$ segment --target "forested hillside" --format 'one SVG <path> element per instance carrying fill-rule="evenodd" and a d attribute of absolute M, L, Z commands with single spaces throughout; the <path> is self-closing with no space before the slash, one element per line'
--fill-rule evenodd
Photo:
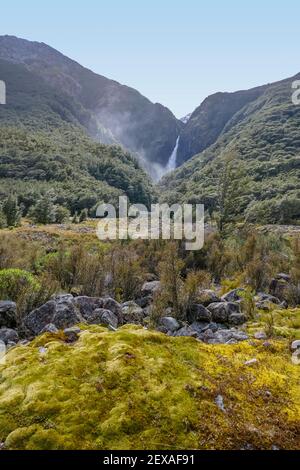
<path fill-rule="evenodd" d="M 165 191 L 164 198 L 170 201 L 178 201 L 203 202 L 210 214 L 215 213 L 220 217 L 228 220 L 241 219 L 263 223 L 283 222 L 297 223 L 300 218 L 300 107 L 292 104 L 292 83 L 296 77 L 266 87 L 260 96 L 244 106 L 229 119 L 216 142 L 184 164 L 173 173 L 165 177 L 162 182 L 162 187 Z"/>

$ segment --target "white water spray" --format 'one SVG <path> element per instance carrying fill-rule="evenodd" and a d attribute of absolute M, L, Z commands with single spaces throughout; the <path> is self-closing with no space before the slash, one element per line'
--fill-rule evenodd
<path fill-rule="evenodd" d="M 178 136 L 176 142 L 175 146 L 171 155 L 169 159 L 167 164 L 166 169 L 167 172 L 170 171 L 174 170 L 176 167 L 177 153 L 179 144 L 180 136 Z"/>

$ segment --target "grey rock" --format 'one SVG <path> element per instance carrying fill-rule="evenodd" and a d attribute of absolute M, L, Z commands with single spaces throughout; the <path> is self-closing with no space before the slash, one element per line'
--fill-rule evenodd
<path fill-rule="evenodd" d="M 215 398 L 215 402 L 217 406 L 218 406 L 221 411 L 226 412 L 226 410 L 224 404 L 224 400 L 222 395 L 219 395 Z"/>
<path fill-rule="evenodd" d="M 113 331 L 113 332 L 117 331 L 117 328 L 115 328 L 111 325 L 109 324 L 107 327 L 109 331 Z"/>
<path fill-rule="evenodd" d="M 0 301 L 0 328 L 3 326 L 9 328 L 14 328 L 16 325 L 16 303 L 11 301 Z"/>
<path fill-rule="evenodd" d="M 221 327 L 220 324 L 214 323 L 216 322 L 213 322 L 209 323 L 205 328 L 204 326 L 204 331 L 208 329 L 209 329 L 214 332 L 218 331 L 220 328 Z M 222 325 L 222 328 L 227 328 L 223 326 L 225 325 Z"/>
<path fill-rule="evenodd" d="M 283 300 L 279 305 L 280 309 L 287 309 L 288 307 L 288 302 L 285 300 Z"/>
<path fill-rule="evenodd" d="M 224 342 L 216 338 L 211 338 L 213 339 L 210 339 L 206 342 L 209 344 L 221 344 Z"/>
<path fill-rule="evenodd" d="M 210 304 L 212 303 L 216 303 L 221 301 L 221 299 L 213 290 L 209 289 L 204 289 L 199 292 L 198 296 L 200 303 L 206 307 Z"/>
<path fill-rule="evenodd" d="M 80 328 L 76 327 L 69 327 L 71 328 L 67 328 L 63 331 L 66 338 L 66 342 L 71 343 L 75 342 L 78 340 L 80 332 L 81 332 Z"/>
<path fill-rule="evenodd" d="M 225 294 L 221 297 L 221 300 L 225 302 L 236 302 L 242 299 L 241 293 L 245 292 L 243 288 L 236 288 L 238 289 L 234 289 Z"/>
<path fill-rule="evenodd" d="M 293 364 L 298 365 L 300 364 L 300 349 L 296 349 L 293 353 L 291 359 Z"/>
<path fill-rule="evenodd" d="M 191 328 L 199 334 L 202 333 L 208 329 L 210 324 L 205 322 L 194 322 L 190 325 L 191 327 Z"/>
<path fill-rule="evenodd" d="M 255 302 L 255 305 L 258 310 L 268 311 L 273 310 L 271 309 L 275 307 L 273 305 L 270 301 L 266 300 L 261 301 Z"/>
<path fill-rule="evenodd" d="M 210 329 L 208 329 L 202 333 L 199 334 L 199 339 L 200 339 L 205 342 L 207 342 L 211 340 L 215 340 L 215 336 L 214 332 Z"/>
<path fill-rule="evenodd" d="M 47 333 L 52 333 L 54 334 L 58 332 L 59 331 L 53 323 L 50 323 L 46 325 L 40 332 L 40 334 Z"/>
<path fill-rule="evenodd" d="M 30 314 L 25 317 L 24 322 L 25 327 L 32 333 L 36 335 L 40 333 L 47 324 L 51 323 L 57 327 L 55 328 L 62 329 L 67 328 L 84 321 L 74 303 L 74 298 L 70 295 L 61 295 L 49 301 L 45 304 L 31 312 Z"/>
<path fill-rule="evenodd" d="M 261 331 L 258 332 L 257 331 L 254 335 L 254 338 L 258 340 L 266 340 L 267 338 L 267 336 L 265 332 Z"/>
<path fill-rule="evenodd" d="M 248 339 L 248 335 L 241 330 L 233 329 L 219 329 L 215 332 L 209 329 L 199 334 L 199 339 L 210 344 L 234 344 L 240 341 L 244 341 Z"/>
<path fill-rule="evenodd" d="M 193 330 L 190 326 L 186 325 L 178 330 L 172 335 L 177 336 L 183 336 L 192 337 L 196 337 L 198 336 L 197 332 Z"/>
<path fill-rule="evenodd" d="M 99 324 L 107 326 L 111 326 L 116 329 L 118 326 L 118 319 L 116 315 L 111 311 L 103 308 L 97 308 L 89 315 L 86 318 L 89 324 Z"/>
<path fill-rule="evenodd" d="M 79 309 L 80 313 L 85 320 L 90 323 L 91 316 L 95 310 L 100 308 L 111 311 L 117 318 L 119 326 L 123 323 L 122 310 L 121 305 L 116 301 L 110 297 L 104 297 L 100 298 L 94 297 L 80 296 L 73 300 L 77 308 Z"/>
<path fill-rule="evenodd" d="M 17 343 L 19 340 L 18 332 L 13 329 L 4 327 L 0 329 L 0 341 L 1 341 L 7 345 L 10 342 Z"/>
<path fill-rule="evenodd" d="M 211 312 L 212 316 L 212 320 L 215 322 L 226 323 L 228 322 L 229 316 L 235 313 L 240 313 L 240 308 L 239 304 L 232 302 L 217 302 L 219 303 L 214 303 L 210 304 L 207 308 Z"/>
<path fill-rule="evenodd" d="M 281 301 L 276 297 L 266 293 L 261 293 L 261 292 L 257 294 L 256 299 L 259 301 L 268 301 L 274 304 L 275 304 L 279 305 Z"/>
<path fill-rule="evenodd" d="M 177 320 L 173 317 L 167 316 L 160 318 L 160 324 L 169 332 L 173 333 L 178 330 L 180 329 L 180 325 Z"/>
<path fill-rule="evenodd" d="M 143 285 L 141 290 L 142 296 L 143 297 L 150 295 L 152 295 L 159 291 L 161 289 L 161 285 L 160 281 L 153 281 L 149 282 L 145 282 Z"/>
<path fill-rule="evenodd" d="M 252 359 L 245 362 L 244 361 L 244 365 L 249 366 L 253 365 L 259 362 L 258 361 L 256 358 L 254 358 Z"/>
<path fill-rule="evenodd" d="M 291 349 L 294 350 L 300 349 L 300 340 L 296 340 L 294 341 L 293 341 L 291 345 Z"/>
<path fill-rule="evenodd" d="M 210 322 L 211 320 L 211 312 L 201 304 L 193 304 L 191 307 L 190 311 L 188 312 L 187 317 L 188 322 L 192 323 L 196 321 L 197 322 Z"/>
<path fill-rule="evenodd" d="M 17 343 L 12 341 L 8 341 L 7 345 L 7 349 L 11 349 L 11 348 L 16 346 L 17 344 Z"/>
<path fill-rule="evenodd" d="M 245 341 L 249 339 L 249 336 L 244 332 L 240 330 L 234 330 L 232 334 L 233 339 L 234 339 L 238 341 Z"/>
<path fill-rule="evenodd" d="M 140 306 L 140 307 L 144 309 L 145 308 L 149 307 L 153 299 L 151 295 L 147 295 L 149 296 L 142 297 L 135 300 L 136 304 Z"/>
<path fill-rule="evenodd" d="M 240 313 L 233 313 L 229 316 L 228 320 L 229 324 L 234 325 L 239 325 L 244 324 L 247 320 L 246 316 L 244 314 Z"/>
<path fill-rule="evenodd" d="M 126 323 L 137 324 L 141 324 L 143 321 L 144 316 L 144 312 L 142 308 L 134 302 L 130 301 L 123 304 L 122 305 L 122 312 L 123 322 Z"/>
<path fill-rule="evenodd" d="M 272 295 L 273 296 L 277 298 L 281 301 L 287 301 L 288 299 L 288 292 L 290 288 L 290 286 L 289 282 L 282 278 L 281 279 L 273 278 L 270 283 L 269 290 Z"/>
<path fill-rule="evenodd" d="M 291 280 L 291 276 L 289 274 L 283 273 L 278 273 L 275 277 L 276 279 L 281 280 L 287 281 L 287 282 Z"/>

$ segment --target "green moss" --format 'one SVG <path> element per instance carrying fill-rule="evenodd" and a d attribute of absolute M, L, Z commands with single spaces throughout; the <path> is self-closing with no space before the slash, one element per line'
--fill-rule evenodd
<path fill-rule="evenodd" d="M 274 310 L 270 311 L 260 311 L 255 321 L 248 324 L 248 329 L 247 327 L 249 333 L 254 333 L 257 331 L 265 331 L 269 335 L 275 337 L 281 337 L 291 339 L 300 339 L 300 308 L 278 309 L 274 304 Z"/>
<path fill-rule="evenodd" d="M 192 338 L 174 338 L 133 326 L 124 326 L 115 333 L 98 326 L 85 326 L 86 330 L 81 332 L 79 341 L 69 346 L 54 335 L 43 335 L 28 345 L 16 347 L 8 352 L 6 364 L 0 367 L 0 441 L 4 441 L 8 449 L 223 449 L 238 449 L 247 443 L 257 448 L 268 449 L 275 445 L 288 449 L 300 448 L 297 438 L 300 417 L 299 368 L 291 363 L 289 350 L 286 341 L 273 341 L 268 349 L 260 342 L 231 345 L 205 345 Z M 217 394 L 223 395 L 226 412 L 221 411 L 215 403 Z M 248 359 L 256 358 L 258 362 L 250 366 L 244 364 Z M 40 355 L 39 346 L 46 347 L 46 354 Z"/>

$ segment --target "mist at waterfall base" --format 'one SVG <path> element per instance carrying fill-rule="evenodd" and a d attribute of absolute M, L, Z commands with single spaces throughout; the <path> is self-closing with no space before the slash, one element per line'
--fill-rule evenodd
<path fill-rule="evenodd" d="M 153 162 L 150 163 L 150 162 L 143 160 L 142 164 L 146 170 L 151 176 L 154 181 L 157 182 L 167 173 L 176 169 L 176 167 L 177 153 L 179 144 L 180 136 L 178 136 L 176 142 L 175 146 L 170 156 L 166 166 L 162 166 L 161 164 Z"/>

